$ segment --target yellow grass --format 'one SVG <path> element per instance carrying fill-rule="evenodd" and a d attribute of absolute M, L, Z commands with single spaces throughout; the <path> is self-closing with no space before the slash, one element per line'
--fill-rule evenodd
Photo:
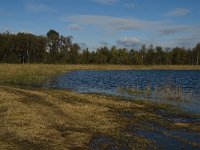
<path fill-rule="evenodd" d="M 10 146 L 13 149 L 31 149 L 79 149 L 77 148 L 87 149 L 89 141 L 95 133 L 110 134 L 118 128 L 123 125 L 117 120 L 117 116 L 110 112 L 112 109 L 139 108 L 144 107 L 144 106 L 128 102 L 113 101 L 113 100 L 105 96 L 87 95 L 83 95 L 65 91 L 49 90 L 28 90 L 9 87 L 0 87 L 0 132 L 0 149 L 9 149 Z"/>
<path fill-rule="evenodd" d="M 0 149 L 46 149 L 61 149 L 65 150 L 70 149 L 89 149 L 89 143 L 95 136 L 102 135 L 122 140 L 127 140 L 130 147 L 137 149 L 144 149 L 153 146 L 151 140 L 140 136 L 135 135 L 130 138 L 130 136 L 125 127 L 129 124 L 135 125 L 141 130 L 149 130 L 148 123 L 152 124 L 156 124 L 165 128 L 173 127 L 173 130 L 183 128 L 197 132 L 199 132 L 199 124 L 190 123 L 190 125 L 170 122 L 152 110 L 156 110 L 165 108 L 164 105 L 155 105 L 149 102 L 147 103 L 122 101 L 116 98 L 92 94 L 79 94 L 63 90 L 32 89 L 23 89 L 6 86 L 0 86 Z M 125 112 L 130 112 L 134 116 L 122 117 Z M 121 132 L 121 128 L 125 132 Z M 165 107 L 169 110 L 171 109 L 169 108 Z"/>
<path fill-rule="evenodd" d="M 130 69 L 178 69 L 178 67 L 178 66 L 151 66 L 131 66 L 109 65 L 56 65 L 34 64 L 23 65 L 9 64 L 0 64 L 0 93 L 0 149 L 57 149 L 89 149 L 89 142 L 97 135 L 103 135 L 117 139 L 124 139 L 128 141 L 129 147 L 137 149 L 144 149 L 153 145 L 152 144 L 151 140 L 135 135 L 130 138 L 128 133 L 120 132 L 122 129 L 126 129 L 127 124 L 137 125 L 135 127 L 143 129 L 148 128 L 148 123 L 154 123 L 163 126 L 168 126 L 174 128 L 186 128 L 186 126 L 170 122 L 153 110 L 164 109 L 165 106 L 160 106 L 149 103 L 134 102 L 122 101 L 117 98 L 91 94 L 79 94 L 63 90 L 37 89 L 25 89 L 14 87 L 8 85 L 29 85 L 41 83 L 46 79 L 52 76 L 73 70 L 88 69 L 96 69 L 100 70 L 105 69 L 109 70 Z M 190 124 L 187 128 L 199 132 L 199 124 Z M 121 114 L 130 111 L 133 116 L 128 119 Z M 199 69 L 199 67 L 187 66 L 182 66 L 180 69 Z M 167 108 L 169 111 L 171 107 Z"/>
<path fill-rule="evenodd" d="M 43 81 L 51 76 L 73 70 L 89 70 L 87 69 L 94 70 L 121 70 L 142 69 L 178 69 L 178 70 L 182 69 L 186 70 L 190 69 L 199 70 L 200 66 L 162 66 L 164 65 L 158 66 L 153 66 L 135 65 L 137 66 L 131 65 L 59 65 L 39 64 L 0 64 L 0 84 L 3 85 L 28 85 L 41 84 Z"/>

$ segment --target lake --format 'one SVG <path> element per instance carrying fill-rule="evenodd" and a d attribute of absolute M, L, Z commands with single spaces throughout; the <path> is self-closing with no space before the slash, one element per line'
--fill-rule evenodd
<path fill-rule="evenodd" d="M 115 96 L 119 96 L 130 99 L 136 99 L 143 100 L 147 99 L 153 101 L 162 102 L 180 106 L 182 108 L 188 111 L 196 113 L 200 113 L 200 70 L 124 70 L 114 70 L 110 71 L 106 70 L 83 70 L 79 71 L 74 71 L 60 75 L 51 79 L 51 81 L 44 85 L 47 87 L 62 89 L 68 89 L 80 93 L 96 93 L 110 95 Z"/>

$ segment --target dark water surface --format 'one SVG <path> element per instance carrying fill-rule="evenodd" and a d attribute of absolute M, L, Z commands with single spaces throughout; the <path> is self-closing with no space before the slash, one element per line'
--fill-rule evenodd
<path fill-rule="evenodd" d="M 175 105 L 178 105 L 185 110 L 195 113 L 200 113 L 200 71 L 190 71 L 158 70 L 136 70 L 122 71 L 118 70 L 114 71 L 89 71 L 84 70 L 80 71 L 75 71 L 57 76 L 44 85 L 49 88 L 64 89 L 68 89 L 80 93 L 97 93 L 109 95 L 118 96 L 132 100 L 140 99 L 141 100 L 148 100 L 167 103 Z M 133 113 L 122 110 L 121 115 L 128 120 L 127 126 L 119 131 L 120 136 L 116 138 L 104 135 L 95 135 L 90 142 L 90 148 L 95 149 L 126 150 L 131 149 L 129 144 L 131 143 L 130 139 L 135 139 L 135 137 L 144 138 L 155 143 L 151 146 L 147 147 L 147 149 L 153 149 L 154 144 L 159 149 L 199 149 L 199 144 L 195 147 L 193 143 L 200 143 L 199 132 L 189 131 L 186 129 L 170 129 L 164 126 L 158 124 L 152 120 L 151 121 L 141 120 L 143 122 L 136 122 L 131 120 L 135 117 Z M 157 110 L 157 113 L 165 119 L 172 122 L 185 123 L 199 123 L 199 117 L 190 117 L 178 116 L 175 114 L 170 114 L 163 110 Z M 173 96 L 169 98 L 165 96 L 171 93 L 178 93 L 182 95 L 178 100 Z M 136 89 L 140 92 L 129 92 L 129 89 Z M 145 95 L 146 88 L 150 89 L 150 93 Z M 160 95 L 155 93 L 156 89 Z"/>
<path fill-rule="evenodd" d="M 61 75 L 54 78 L 48 83 L 45 86 L 52 88 L 69 89 L 76 92 L 81 93 L 97 93 L 118 96 L 135 99 L 147 99 L 160 101 L 172 104 L 178 104 L 186 110 L 197 113 L 200 113 L 200 70 L 155 70 L 128 70 L 124 71 L 120 70 L 107 71 L 107 70 L 102 71 L 96 70 L 82 70 L 80 71 L 75 71 Z M 120 89 L 135 89 L 144 90 L 148 87 L 153 91 L 158 90 L 166 86 L 179 90 L 182 94 L 181 98 L 185 99 L 184 101 L 182 100 L 176 101 L 171 98 L 168 101 L 166 97 L 155 96 L 156 91 L 148 95 L 134 93 L 131 94 L 126 92 L 120 92 L 119 88 Z M 166 91 L 162 90 L 163 94 Z"/>

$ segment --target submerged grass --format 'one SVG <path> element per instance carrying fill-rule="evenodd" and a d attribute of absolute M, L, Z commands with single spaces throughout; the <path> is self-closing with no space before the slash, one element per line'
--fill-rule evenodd
<path fill-rule="evenodd" d="M 138 86 L 134 87 L 119 87 L 117 90 L 117 92 L 124 95 L 135 96 L 142 99 L 149 98 L 153 99 L 155 101 L 165 102 L 168 100 L 178 102 L 178 103 L 182 102 L 195 103 L 193 102 L 199 103 L 200 93 L 195 93 L 192 91 L 187 91 L 185 90 L 179 85 L 168 83 L 167 84 L 160 86 L 156 86 L 152 88 L 150 84 L 149 84 L 143 89 L 139 89 Z"/>
<path fill-rule="evenodd" d="M 121 149 L 142 149 L 155 148 L 159 149 L 159 145 L 156 144 L 157 140 L 143 135 L 138 134 L 138 131 L 150 131 L 157 134 L 156 128 L 162 128 L 161 134 L 165 134 L 166 131 L 178 133 L 183 131 L 191 136 L 198 132 L 198 140 L 200 131 L 198 120 L 200 116 L 183 113 L 173 108 L 172 106 L 148 102 L 134 101 L 135 102 L 123 101 L 119 98 L 92 94 L 79 94 L 63 90 L 59 90 L 35 88 L 28 88 L 17 87 L 20 85 L 36 85 L 40 84 L 50 77 L 72 70 L 89 69 L 103 70 L 132 69 L 162 69 L 162 66 L 128 66 L 106 65 L 56 65 L 34 64 L 20 65 L 0 64 L 0 149 L 58 149 Z M 184 140 L 175 139 L 184 144 L 196 148 L 200 148 L 199 142 L 187 140 L 185 137 L 180 137 Z M 179 69 L 200 69 L 199 67 L 185 66 Z M 168 67 L 164 69 L 178 69 L 174 66 Z M 173 120 L 185 120 L 188 122 L 176 121 Z M 136 91 L 129 91 L 134 93 Z"/>
<path fill-rule="evenodd" d="M 133 149 L 160 148 L 153 139 L 138 134 L 139 130 L 147 132 L 157 133 L 157 129 L 158 127 L 163 129 L 160 134 L 164 134 L 165 130 L 176 133 L 183 130 L 191 136 L 195 133 L 200 133 L 198 122 L 181 122 L 173 121 L 174 118 L 182 118 L 187 119 L 195 117 L 189 114 L 183 113 L 168 105 L 157 105 L 156 103 L 144 102 L 137 102 L 122 101 L 118 98 L 92 94 L 78 94 L 63 90 L 33 89 L 23 89 L 6 86 L 0 86 L 0 93 L 0 149 L 91 149 L 108 149 L 113 148 L 118 149 L 122 148 L 129 149 Z M 199 148 L 200 146 L 198 142 L 189 141 L 183 137 L 184 141 L 183 144 L 189 145 L 195 148 Z"/>

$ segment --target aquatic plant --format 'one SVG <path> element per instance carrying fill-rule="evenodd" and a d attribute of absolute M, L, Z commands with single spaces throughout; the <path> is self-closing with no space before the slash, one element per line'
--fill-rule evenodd
<path fill-rule="evenodd" d="M 118 93 L 132 95 L 143 95 L 144 93 L 144 91 L 139 89 L 139 88 L 132 87 L 130 88 L 131 87 L 126 88 L 122 87 L 119 87 L 117 90 Z"/>
<path fill-rule="evenodd" d="M 199 92 L 195 94 L 192 90 L 187 91 L 183 89 L 180 85 L 173 84 L 172 85 L 170 81 L 169 83 L 161 85 L 162 86 L 151 86 L 149 82 L 144 89 L 141 89 L 135 86 L 131 87 L 119 87 L 117 90 L 118 93 L 125 95 L 134 96 L 138 96 L 141 98 L 147 98 L 154 99 L 155 101 L 159 100 L 165 102 L 165 100 L 170 100 L 178 102 L 183 102 L 181 101 L 188 102 L 192 102 L 196 101 L 197 103 L 197 99 L 200 98 L 200 94 Z"/>
<path fill-rule="evenodd" d="M 160 87 L 155 89 L 154 92 L 154 96 L 160 98 L 168 99 L 171 100 L 182 101 L 186 101 L 186 100 L 188 101 L 189 99 L 192 100 L 193 94 L 193 92 L 191 91 L 188 93 L 187 94 L 180 85 L 164 85 Z"/>

